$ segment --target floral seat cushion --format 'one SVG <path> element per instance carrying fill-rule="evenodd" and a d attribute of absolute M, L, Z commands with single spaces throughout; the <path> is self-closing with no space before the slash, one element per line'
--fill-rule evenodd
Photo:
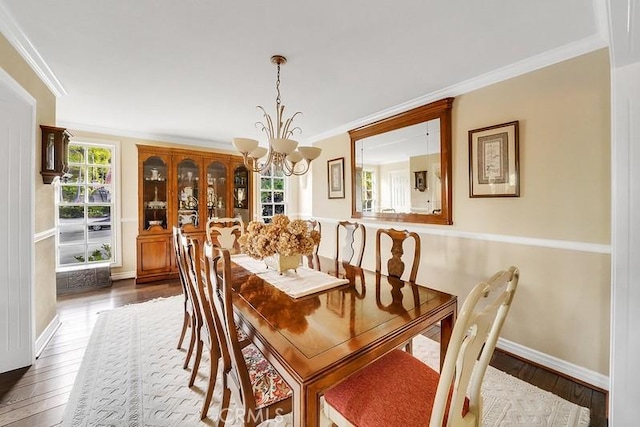
<path fill-rule="evenodd" d="M 236 331 L 238 339 L 239 342 L 246 341 L 249 339 L 247 334 L 245 333 L 243 329 L 236 325 Z"/>
<path fill-rule="evenodd" d="M 288 398 L 292 396 L 292 390 L 271 364 L 267 361 L 257 347 L 252 344 L 244 348 L 242 352 L 246 363 L 256 402 L 256 410 Z"/>

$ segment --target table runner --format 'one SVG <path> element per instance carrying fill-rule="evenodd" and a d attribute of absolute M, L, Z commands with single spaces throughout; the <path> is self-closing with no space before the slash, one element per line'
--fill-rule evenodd
<path fill-rule="evenodd" d="M 288 270 L 281 274 L 272 269 L 268 269 L 263 261 L 254 259 L 244 254 L 232 255 L 232 261 L 258 276 L 293 298 L 298 298 L 319 292 L 348 283 L 350 282 L 346 279 L 342 279 L 317 270 L 313 270 L 303 266 L 299 266 L 296 271 Z"/>

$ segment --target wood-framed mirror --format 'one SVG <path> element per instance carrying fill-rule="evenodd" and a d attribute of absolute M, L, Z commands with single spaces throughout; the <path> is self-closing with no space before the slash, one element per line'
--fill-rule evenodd
<path fill-rule="evenodd" d="M 448 225 L 452 224 L 452 136 L 451 113 L 454 98 L 446 98 L 349 131 L 351 141 L 352 217 L 367 219 Z"/>

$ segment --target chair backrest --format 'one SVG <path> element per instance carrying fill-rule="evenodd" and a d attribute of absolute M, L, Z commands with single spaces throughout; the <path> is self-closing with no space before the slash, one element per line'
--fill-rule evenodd
<path fill-rule="evenodd" d="M 461 425 L 463 419 L 475 417 L 475 425 L 480 425 L 482 413 L 481 390 L 482 381 L 513 299 L 519 279 L 519 270 L 515 267 L 511 267 L 507 270 L 500 271 L 488 280 L 475 286 L 465 300 L 454 326 L 439 381 L 430 422 L 431 427 L 441 427 L 450 393 L 453 388 L 448 413 L 448 425 Z M 464 418 L 461 415 L 467 389 L 469 392 L 469 411 Z"/>
<path fill-rule="evenodd" d="M 206 230 L 207 242 L 214 244 L 220 247 L 228 249 L 233 253 L 240 253 L 240 247 L 237 239 L 244 233 L 244 225 L 243 220 L 239 217 L 234 218 L 213 218 L 207 221 L 206 226 Z"/>
<path fill-rule="evenodd" d="M 414 253 L 412 265 L 408 280 L 410 282 L 415 282 L 419 264 L 421 248 L 420 238 L 417 233 L 404 230 L 396 230 L 392 228 L 390 229 L 378 229 L 376 236 L 376 273 L 381 273 L 381 236 L 384 234 L 390 237 L 392 242 L 391 251 L 391 257 L 387 262 L 387 275 L 391 277 L 401 278 L 405 269 L 405 265 L 402 259 L 404 252 L 403 245 L 406 239 L 410 238 L 414 238 Z"/>
<path fill-rule="evenodd" d="M 204 250 L 205 260 L 205 274 L 210 280 L 210 300 L 217 316 L 218 340 L 223 360 L 223 372 L 233 371 L 232 377 L 238 382 L 231 384 L 240 395 L 240 400 L 245 404 L 245 411 L 255 412 L 256 404 L 248 371 L 236 329 L 232 300 L 231 267 L 230 253 L 228 249 L 217 247 L 207 243 Z"/>
<path fill-rule="evenodd" d="M 313 252 L 307 256 L 307 264 L 308 268 L 314 269 L 320 271 L 320 264 L 318 254 L 319 247 L 319 243 L 313 247 Z M 316 230 L 321 236 L 321 223 L 316 220 L 306 220 L 309 230 Z"/>
<path fill-rule="evenodd" d="M 178 248 L 176 251 L 179 252 L 177 262 L 180 270 L 182 270 L 182 277 L 184 277 L 184 289 L 186 292 L 188 302 L 191 306 L 195 323 L 193 326 L 193 333 L 204 325 L 205 321 L 199 305 L 199 300 L 196 280 L 198 275 L 194 273 L 196 266 L 191 264 L 190 255 L 190 251 L 193 246 L 193 240 L 189 238 L 178 230 L 176 239 Z M 198 268 L 200 261 L 198 258 Z"/>
<path fill-rule="evenodd" d="M 182 286 L 184 297 L 187 302 L 189 298 L 189 293 L 186 287 L 186 280 L 185 275 L 184 264 L 181 257 L 181 241 L 182 233 L 180 227 L 173 226 L 172 230 L 173 240 L 173 244 L 176 263 L 178 267 L 179 278 Z"/>
<path fill-rule="evenodd" d="M 359 267 L 361 267 L 366 241 L 366 229 L 364 225 L 356 222 L 340 221 L 336 227 L 336 246 L 335 259 L 337 263 L 340 262 L 353 265 Z M 356 240 L 356 232 L 360 229 L 360 246 L 357 251 L 355 248 Z M 344 230 L 344 240 L 341 247 L 340 235 L 343 228 Z"/>
<path fill-rule="evenodd" d="M 194 301 L 197 305 L 201 320 L 201 330 L 200 339 L 217 354 L 218 345 L 216 335 L 216 330 L 213 318 L 213 310 L 210 304 L 202 272 L 202 253 L 200 249 L 200 245 L 198 239 L 186 238 L 186 247 L 183 245 L 187 268 L 187 277 L 194 295 Z"/>

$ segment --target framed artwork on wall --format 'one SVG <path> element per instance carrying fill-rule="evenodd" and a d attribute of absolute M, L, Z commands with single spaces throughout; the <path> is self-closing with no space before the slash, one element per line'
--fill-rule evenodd
<path fill-rule="evenodd" d="M 344 157 L 336 158 L 337 159 L 328 160 L 327 164 L 328 170 L 328 199 L 336 199 L 345 198 L 344 167 Z"/>
<path fill-rule="evenodd" d="M 519 160 L 518 121 L 511 122 L 472 130 L 469 131 L 469 197 L 520 197 Z"/>

